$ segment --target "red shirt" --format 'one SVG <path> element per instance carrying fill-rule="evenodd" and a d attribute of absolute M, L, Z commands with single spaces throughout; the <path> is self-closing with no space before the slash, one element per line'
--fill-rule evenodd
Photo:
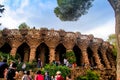
<path fill-rule="evenodd" d="M 64 78 L 60 75 L 58 75 L 57 78 L 57 80 L 64 80 Z"/>
<path fill-rule="evenodd" d="M 35 78 L 35 80 L 44 80 L 44 79 L 43 75 L 39 74 L 37 74 Z"/>

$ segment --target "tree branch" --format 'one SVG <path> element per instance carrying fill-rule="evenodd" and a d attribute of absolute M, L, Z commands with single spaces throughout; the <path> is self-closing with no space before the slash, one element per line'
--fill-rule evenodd
<path fill-rule="evenodd" d="M 114 0 L 108 0 L 108 1 L 114 10 L 116 9 L 116 5 Z"/>

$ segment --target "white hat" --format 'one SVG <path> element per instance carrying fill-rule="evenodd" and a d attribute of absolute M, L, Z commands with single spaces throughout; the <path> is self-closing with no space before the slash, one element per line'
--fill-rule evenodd
<path fill-rule="evenodd" d="M 61 72 L 59 71 L 57 71 L 56 74 L 61 74 Z"/>

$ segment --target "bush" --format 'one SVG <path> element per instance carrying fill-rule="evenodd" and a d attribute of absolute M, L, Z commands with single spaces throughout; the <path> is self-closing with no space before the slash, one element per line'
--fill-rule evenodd
<path fill-rule="evenodd" d="M 75 53 L 72 51 L 70 51 L 66 53 L 66 57 L 68 60 L 70 64 L 72 64 L 76 62 L 76 60 Z"/>
<path fill-rule="evenodd" d="M 34 70 L 36 67 L 37 63 L 33 61 L 34 62 L 26 62 L 26 69 L 24 70 L 30 70 L 34 71 Z M 23 63 L 21 63 L 17 65 L 17 70 L 20 71 L 22 70 L 22 67 Z"/>
<path fill-rule="evenodd" d="M 9 54 L 11 53 L 6 53 L 0 52 L 0 61 L 4 60 L 2 59 L 7 59 L 8 65 L 11 61 L 15 61 L 16 62 L 18 60 L 14 59 L 16 58 L 11 55 Z"/>
<path fill-rule="evenodd" d="M 43 68 L 42 73 L 46 72 L 44 71 L 48 71 L 51 77 L 52 76 L 54 75 L 55 76 L 57 71 L 61 71 L 62 75 L 64 78 L 68 75 L 70 74 L 70 69 L 69 68 L 65 66 L 60 66 L 62 65 L 59 66 L 47 64 L 44 66 L 44 70 Z"/>
<path fill-rule="evenodd" d="M 96 72 L 89 70 L 88 69 L 86 76 L 80 76 L 75 79 L 76 80 L 99 80 L 99 74 L 96 73 Z"/>

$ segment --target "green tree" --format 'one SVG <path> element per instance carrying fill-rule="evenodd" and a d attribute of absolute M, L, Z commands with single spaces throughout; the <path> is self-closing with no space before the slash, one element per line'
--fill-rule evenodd
<path fill-rule="evenodd" d="M 92 5 L 92 1 L 95 1 L 93 0 L 57 0 L 58 5 L 59 6 L 55 8 L 54 12 L 58 18 L 59 17 L 62 21 L 74 21 L 78 20 L 79 17 L 87 13 L 87 11 Z"/>
<path fill-rule="evenodd" d="M 30 27 L 24 22 L 25 23 L 21 23 L 18 27 L 20 29 L 30 29 Z"/>
<path fill-rule="evenodd" d="M 115 34 L 110 34 L 107 40 L 107 42 L 108 40 L 111 44 L 116 45 L 116 38 Z"/>
<path fill-rule="evenodd" d="M 106 40 L 109 42 L 113 45 L 113 53 L 116 58 L 117 54 L 117 47 L 116 38 L 115 34 L 112 34 L 108 36 L 110 37 Z"/>
<path fill-rule="evenodd" d="M 72 51 L 68 51 L 70 52 L 66 52 L 66 58 L 67 58 L 69 63 L 72 64 L 76 62 L 76 60 L 75 53 Z"/>

